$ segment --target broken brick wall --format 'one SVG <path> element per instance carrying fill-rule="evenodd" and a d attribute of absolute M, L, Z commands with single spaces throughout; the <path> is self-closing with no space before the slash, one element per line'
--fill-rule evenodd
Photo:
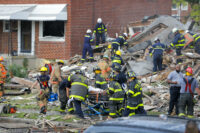
<path fill-rule="evenodd" d="M 83 41 L 85 32 L 89 27 L 93 30 L 96 23 L 97 18 L 101 17 L 103 21 L 107 26 L 108 30 L 108 33 L 110 37 L 115 37 L 115 33 L 123 33 L 124 27 L 130 22 L 132 22 L 140 20 L 145 16 L 150 16 L 156 14 L 161 15 L 165 14 L 167 15 L 171 15 L 171 4 L 172 6 L 171 0 L 80 0 L 72 0 L 72 39 L 71 37 L 72 44 L 72 48 L 71 55 L 73 55 L 77 53 L 81 54 L 82 49 L 83 45 Z"/>

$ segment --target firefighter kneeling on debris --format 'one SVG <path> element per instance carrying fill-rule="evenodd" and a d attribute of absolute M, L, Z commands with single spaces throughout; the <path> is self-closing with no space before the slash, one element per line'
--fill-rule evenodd
<path fill-rule="evenodd" d="M 191 67 L 188 67 L 186 70 L 186 76 L 181 80 L 180 81 L 181 86 L 179 102 L 179 116 L 183 117 L 187 116 L 189 118 L 193 118 L 194 104 L 194 90 L 195 92 L 195 89 L 199 96 L 200 95 L 200 91 L 197 80 L 196 79 L 192 77 L 193 72 Z M 185 113 L 185 111 L 187 108 L 187 113 Z"/>
<path fill-rule="evenodd" d="M 0 99 L 4 94 L 4 85 L 6 77 L 7 72 L 3 64 L 2 63 L 4 60 L 2 56 L 0 58 Z"/>
<path fill-rule="evenodd" d="M 118 82 L 118 80 L 116 74 L 113 72 L 112 71 L 109 77 L 110 78 L 109 87 L 107 91 L 107 93 L 109 96 L 109 106 L 110 110 L 109 117 L 108 116 L 109 120 L 111 118 L 115 118 L 122 115 L 122 111 L 124 110 L 123 105 L 124 96 L 124 92 L 121 87 L 121 86 Z"/>
<path fill-rule="evenodd" d="M 127 105 L 125 110 L 123 116 L 132 116 L 136 114 L 146 114 L 146 110 L 145 112 L 142 98 L 142 89 L 140 83 L 138 81 L 134 72 L 128 72 L 127 76 L 128 78 L 128 91 L 126 92 L 127 98 Z"/>
<path fill-rule="evenodd" d="M 94 76 L 95 80 L 95 88 L 99 88 L 104 90 L 107 89 L 107 82 L 106 82 L 104 77 L 103 77 L 101 73 L 101 69 L 99 67 L 95 67 L 94 69 L 93 67 L 94 74 L 95 72 L 95 78 Z"/>
<path fill-rule="evenodd" d="M 74 103 L 75 109 L 75 114 L 80 118 L 84 118 L 83 111 L 82 113 L 81 105 L 82 101 L 86 101 L 85 100 L 88 96 L 88 82 L 86 78 L 85 76 L 84 78 L 84 72 L 82 72 L 81 70 L 77 70 L 76 69 L 75 74 L 73 74 L 68 77 L 68 81 L 71 82 L 71 86 L 70 91 L 71 89 L 70 95 L 70 99 L 68 100 L 68 104 L 72 109 Z"/>
<path fill-rule="evenodd" d="M 46 67 L 42 67 L 40 70 L 41 75 L 38 78 L 37 76 L 37 81 L 32 85 L 31 89 L 34 88 L 35 85 L 39 83 L 40 87 L 40 89 L 39 93 L 37 97 L 38 103 L 40 107 L 40 113 L 45 114 L 46 114 L 47 109 L 47 105 L 50 92 L 49 82 L 50 78 L 47 74 L 47 70 L 48 71 Z"/>

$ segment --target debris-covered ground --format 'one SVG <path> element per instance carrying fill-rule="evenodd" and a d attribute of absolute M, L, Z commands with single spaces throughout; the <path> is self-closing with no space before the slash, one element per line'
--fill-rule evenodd
<path fill-rule="evenodd" d="M 170 51 L 170 53 L 164 53 L 163 60 L 163 66 L 164 70 L 157 73 L 153 75 L 152 72 L 153 66 L 152 62 L 152 58 L 148 56 L 148 48 L 152 43 L 152 41 L 157 35 L 165 45 L 169 45 L 173 38 L 171 31 L 175 26 L 183 30 L 188 29 L 188 25 L 185 25 L 173 18 L 168 16 L 162 16 L 155 19 L 144 31 L 129 39 L 129 49 L 123 49 L 122 56 L 126 63 L 127 70 L 131 70 L 136 73 L 141 83 L 143 90 L 143 100 L 145 108 L 149 114 L 155 115 L 162 114 L 167 114 L 169 103 L 170 96 L 169 93 L 169 86 L 166 81 L 168 74 L 175 69 L 176 59 L 181 57 L 183 61 L 181 68 L 183 72 L 188 66 L 192 67 L 195 74 L 194 77 L 199 80 L 200 67 L 199 63 L 200 55 L 196 54 L 193 49 L 187 49 L 183 50 L 184 56 L 176 57 L 175 50 Z M 43 116 L 39 114 L 39 108 L 36 101 L 37 89 L 32 90 L 30 94 L 27 88 L 31 87 L 38 73 L 34 72 L 30 72 L 28 78 L 26 79 L 15 77 L 12 78 L 10 83 L 5 85 L 7 95 L 4 100 L 0 100 L 0 106 L 7 104 L 11 104 L 17 107 L 17 112 L 13 114 L 0 114 L 0 132 L 12 131 L 17 130 L 20 132 L 27 131 L 32 131 L 73 132 L 84 131 L 88 127 L 93 124 L 97 122 L 106 120 L 108 118 L 105 116 L 100 117 L 97 115 L 83 120 L 68 114 L 62 116 L 59 112 L 59 101 L 51 102 L 48 103 L 48 109 L 47 114 Z M 71 70 L 78 68 L 85 70 L 86 75 L 92 84 L 93 81 L 93 67 L 97 65 L 97 62 L 90 63 L 86 63 L 82 66 L 77 66 L 81 59 L 81 55 L 77 55 L 72 58 L 68 60 L 68 64 L 62 68 L 62 72 L 64 77 L 68 75 Z M 102 45 L 98 48 L 94 48 L 94 57 L 96 61 L 100 60 L 103 54 L 101 50 L 109 44 L 107 43 Z M 198 100 L 196 100 L 194 113 L 195 117 L 199 117 L 200 107 L 199 109 L 200 104 Z M 18 125 L 13 126 L 16 121 Z M 34 88 L 38 88 L 38 86 Z"/>

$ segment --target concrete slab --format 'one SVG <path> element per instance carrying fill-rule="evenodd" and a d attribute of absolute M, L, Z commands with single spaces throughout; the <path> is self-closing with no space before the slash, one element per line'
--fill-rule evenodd
<path fill-rule="evenodd" d="M 145 42 L 143 42 L 132 47 L 128 49 L 128 52 L 133 53 L 131 52 L 136 52 L 141 50 L 145 50 L 148 46 L 152 45 L 151 41 L 149 40 Z"/>
<path fill-rule="evenodd" d="M 154 72 L 152 71 L 153 69 L 153 64 L 152 59 L 148 59 L 148 60 L 138 62 L 134 61 L 128 61 L 128 64 L 130 68 L 130 71 L 134 71 L 135 72 L 137 76 L 141 76 Z"/>

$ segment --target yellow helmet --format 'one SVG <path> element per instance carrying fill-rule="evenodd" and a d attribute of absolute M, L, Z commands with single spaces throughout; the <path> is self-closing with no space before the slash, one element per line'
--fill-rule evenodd
<path fill-rule="evenodd" d="M 40 72 L 44 72 L 48 71 L 46 67 L 42 67 L 40 70 Z"/>
<path fill-rule="evenodd" d="M 0 61 L 4 61 L 4 59 L 1 55 L 0 57 Z"/>
<path fill-rule="evenodd" d="M 115 54 L 121 56 L 121 51 L 118 50 L 118 52 L 117 50 Z"/>
<path fill-rule="evenodd" d="M 112 47 L 110 43 L 108 46 L 108 49 L 111 49 Z"/>
<path fill-rule="evenodd" d="M 63 60 L 59 60 L 58 63 L 60 63 L 64 64 L 64 61 Z"/>

